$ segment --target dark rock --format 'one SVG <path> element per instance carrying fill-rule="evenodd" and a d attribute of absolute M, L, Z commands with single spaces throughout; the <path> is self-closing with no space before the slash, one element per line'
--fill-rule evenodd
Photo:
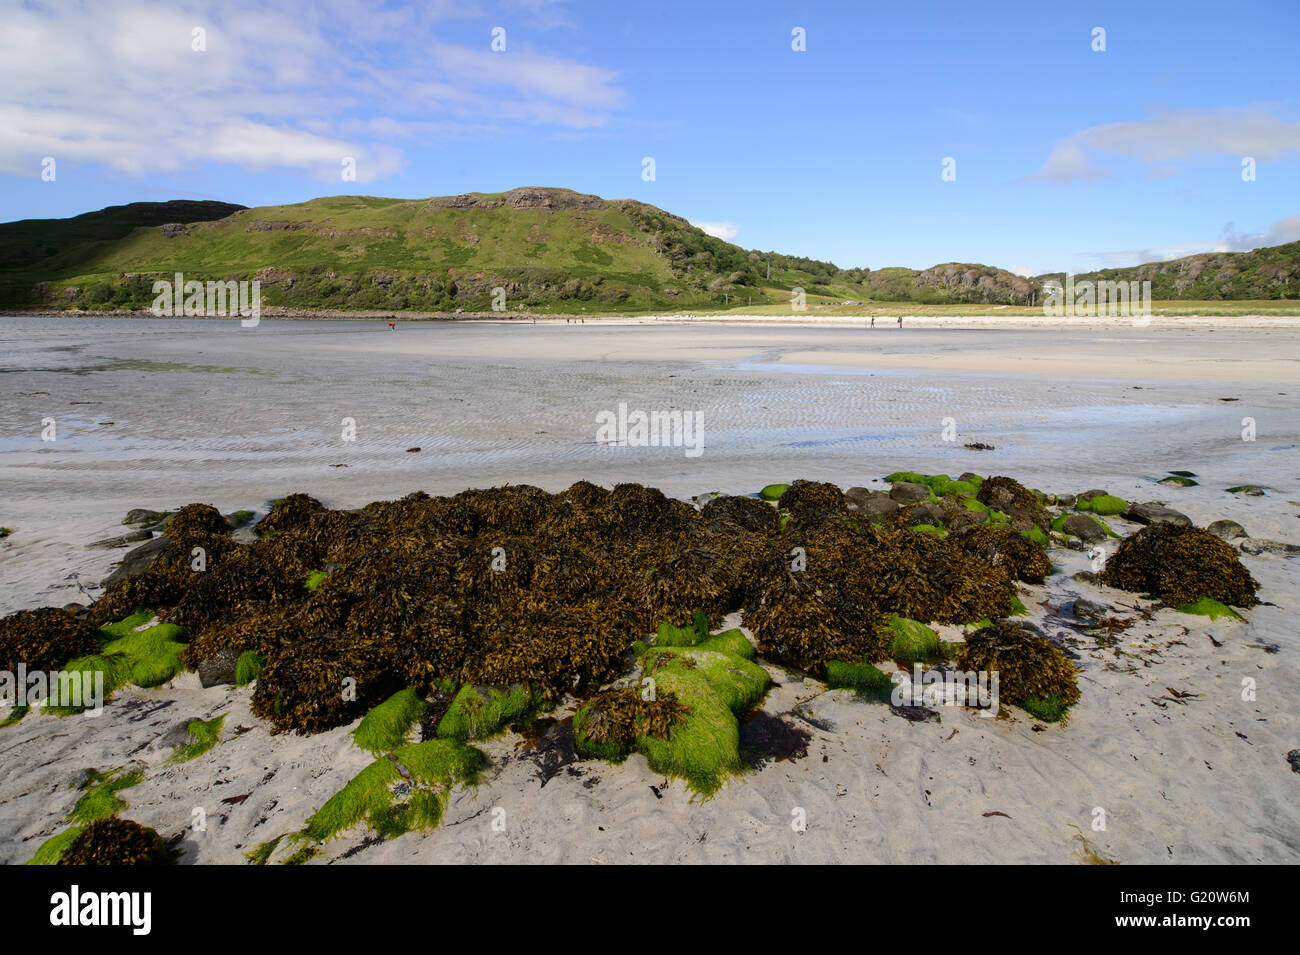
<path fill-rule="evenodd" d="M 1140 503 L 1131 505 L 1122 515 L 1125 519 L 1145 525 L 1149 525 L 1161 523 L 1169 523 L 1181 526 L 1190 526 L 1192 522 L 1188 517 L 1180 512 L 1156 503 Z"/>
<path fill-rule="evenodd" d="M 205 688 L 217 685 L 231 685 L 235 684 L 236 666 L 242 651 L 235 648 L 224 648 L 199 664 L 198 669 L 201 685 Z"/>
<path fill-rule="evenodd" d="M 900 504 L 884 492 L 874 492 L 873 496 L 857 506 L 857 511 L 870 521 L 878 523 L 891 519 L 900 509 Z"/>
<path fill-rule="evenodd" d="M 170 512 L 161 512 L 153 510 L 136 508 L 129 511 L 121 523 L 125 525 L 157 525 L 169 516 Z"/>
<path fill-rule="evenodd" d="M 1062 530 L 1066 533 L 1079 538 L 1083 541 L 1089 543 L 1095 543 L 1106 539 L 1107 535 L 1101 526 L 1090 516 L 1083 514 L 1072 514 L 1063 522 Z"/>
<path fill-rule="evenodd" d="M 970 483 L 976 479 L 982 477 L 972 472 L 964 472 L 959 476 L 958 481 Z"/>
<path fill-rule="evenodd" d="M 79 616 L 85 613 L 88 609 L 85 605 L 74 602 L 65 604 L 62 609 L 74 616 Z"/>
<path fill-rule="evenodd" d="M 142 573 L 148 569 L 157 557 L 167 549 L 171 542 L 167 537 L 157 537 L 129 551 L 125 554 L 120 564 L 102 583 L 102 587 L 107 588 L 121 580 Z"/>
<path fill-rule="evenodd" d="M 126 534 L 93 542 L 87 545 L 88 548 L 94 548 L 107 549 L 127 546 L 133 543 L 152 539 L 152 533 L 144 528 L 139 530 L 131 531 Z"/>
<path fill-rule="evenodd" d="M 1108 495 L 1108 491 L 1094 488 L 1083 492 L 1077 497 L 1089 500 L 1094 497 Z"/>
<path fill-rule="evenodd" d="M 941 722 L 941 715 L 935 710 L 924 706 L 902 705 L 895 705 L 891 703 L 889 708 L 892 714 L 913 722 Z"/>
<path fill-rule="evenodd" d="M 1258 486 L 1252 485 L 1241 485 L 1227 489 L 1229 493 L 1240 494 L 1248 496 L 1264 496 L 1264 490 Z"/>
<path fill-rule="evenodd" d="M 1223 519 L 1213 522 L 1206 528 L 1210 533 L 1226 541 L 1249 536 L 1242 525 L 1232 520 Z"/>
<path fill-rule="evenodd" d="M 1081 598 L 1075 600 L 1073 607 L 1073 614 L 1080 619 L 1089 619 L 1100 620 L 1105 618 L 1110 610 L 1107 606 Z"/>
<path fill-rule="evenodd" d="M 907 517 L 907 526 L 928 525 L 937 525 L 943 521 L 944 515 L 944 510 L 938 503 L 925 501 L 910 506 Z"/>
<path fill-rule="evenodd" d="M 1286 758 L 1287 762 L 1291 767 L 1293 772 L 1300 773 L 1300 749 L 1288 751 Z"/>
<path fill-rule="evenodd" d="M 1074 508 L 1077 504 L 1077 496 L 1072 494 L 1061 494 L 1056 496 L 1056 501 L 1057 505 L 1063 508 Z"/>
<path fill-rule="evenodd" d="M 1187 477 L 1172 475 L 1156 482 L 1162 486 L 1173 487 L 1185 487 L 1198 486 L 1199 482 Z"/>
<path fill-rule="evenodd" d="M 1285 543 L 1273 540 L 1246 538 L 1239 545 L 1242 552 L 1253 555 L 1268 553 L 1278 554 L 1286 556 L 1294 556 L 1300 553 L 1300 545 Z"/>
<path fill-rule="evenodd" d="M 900 482 L 892 485 L 889 496 L 892 500 L 902 503 L 912 503 L 929 500 L 930 494 L 930 488 L 923 484 L 908 482 Z"/>
<path fill-rule="evenodd" d="M 1095 586 L 1100 586 L 1102 585 L 1098 574 L 1091 571 L 1080 571 L 1072 575 L 1072 579 L 1077 582 L 1089 584 Z"/>
<path fill-rule="evenodd" d="M 160 750 L 174 748 L 185 744 L 189 738 L 188 726 L 191 721 L 187 719 L 173 725 L 156 740 L 155 747 Z"/>

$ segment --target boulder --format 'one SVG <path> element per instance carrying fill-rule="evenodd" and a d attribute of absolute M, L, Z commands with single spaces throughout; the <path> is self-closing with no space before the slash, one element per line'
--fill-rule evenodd
<path fill-rule="evenodd" d="M 1075 513 L 1067 517 L 1062 526 L 1062 530 L 1066 533 L 1076 537 L 1087 543 L 1095 543 L 1106 539 L 1107 535 L 1098 522 L 1088 515 Z"/>
<path fill-rule="evenodd" d="M 127 552 L 118 567 L 101 583 L 106 588 L 123 579 L 142 573 L 149 568 L 157 557 L 167 549 L 171 542 L 167 537 L 159 537 L 150 540 Z"/>
<path fill-rule="evenodd" d="M 1072 494 L 1061 494 L 1056 496 L 1056 504 L 1063 508 L 1074 508 L 1077 504 L 1077 496 Z"/>
<path fill-rule="evenodd" d="M 1249 536 L 1242 525 L 1234 521 L 1225 519 L 1213 522 L 1206 528 L 1210 533 L 1226 541 Z"/>
<path fill-rule="evenodd" d="M 1264 490 L 1258 486 L 1252 485 L 1240 485 L 1227 489 L 1229 493 L 1240 494 L 1248 496 L 1264 496 Z"/>
<path fill-rule="evenodd" d="M 1253 555 L 1268 553 L 1278 554 L 1286 556 L 1294 556 L 1300 553 L 1300 545 L 1285 543 L 1273 540 L 1246 538 L 1239 545 L 1242 552 Z"/>
<path fill-rule="evenodd" d="M 930 488 L 924 484 L 909 482 L 900 482 L 892 485 L 889 496 L 892 500 L 902 503 L 912 503 L 929 500 L 930 494 Z"/>
<path fill-rule="evenodd" d="M 86 545 L 89 548 L 108 549 L 127 546 L 133 543 L 152 539 L 152 533 L 145 529 L 140 529 L 115 537 L 99 540 Z"/>
<path fill-rule="evenodd" d="M 944 519 L 944 510 L 938 503 L 925 501 L 910 506 L 907 517 L 907 526 L 926 525 L 939 525 Z"/>
<path fill-rule="evenodd" d="M 1192 522 L 1186 515 L 1158 503 L 1141 503 L 1131 505 L 1123 514 L 1124 518 L 1140 524 L 1147 525 L 1162 523 L 1169 523 L 1180 526 L 1190 526 Z"/>
<path fill-rule="evenodd" d="M 217 685 L 233 685 L 236 680 L 236 668 L 241 651 L 234 648 L 226 648 L 219 651 L 212 656 L 200 663 L 197 669 L 201 684 L 205 688 Z"/>
<path fill-rule="evenodd" d="M 1075 600 L 1073 607 L 1073 612 L 1076 617 L 1083 619 L 1101 620 L 1105 618 L 1109 611 L 1107 606 L 1081 598 Z"/>
<path fill-rule="evenodd" d="M 137 508 L 129 511 L 121 523 L 125 525 L 143 525 L 152 526 L 160 523 L 171 513 L 145 509 Z"/>

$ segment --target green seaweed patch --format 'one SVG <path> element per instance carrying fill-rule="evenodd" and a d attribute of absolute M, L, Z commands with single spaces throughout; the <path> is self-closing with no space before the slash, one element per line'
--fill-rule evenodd
<path fill-rule="evenodd" d="M 1029 616 L 1030 614 L 1026 606 L 1018 595 L 1013 594 L 1010 599 L 1011 611 L 1010 616 Z"/>
<path fill-rule="evenodd" d="M 919 524 L 909 526 L 908 530 L 914 533 L 923 533 L 928 534 L 942 540 L 947 536 L 948 532 L 945 528 L 928 524 Z"/>
<path fill-rule="evenodd" d="M 1120 514 L 1128 508 L 1129 504 L 1126 500 L 1114 495 L 1098 495 L 1088 499 L 1078 499 L 1076 506 L 1076 510 L 1107 516 L 1112 516 Z"/>
<path fill-rule="evenodd" d="M 665 668 L 656 673 L 657 692 L 670 693 L 689 710 L 689 715 L 672 729 L 667 740 L 646 733 L 636 739 L 636 749 L 644 754 L 651 769 L 664 775 L 683 779 L 691 792 L 707 799 L 715 794 L 730 776 L 741 773 L 743 765 L 740 753 L 739 725 L 734 714 L 703 674 L 696 671 Z"/>
<path fill-rule="evenodd" d="M 1170 476 L 1164 478 L 1157 482 L 1164 486 L 1170 486 L 1187 487 L 1198 486 L 1199 482 L 1182 475 L 1171 474 Z"/>
<path fill-rule="evenodd" d="M 892 616 L 886 623 L 886 627 L 892 634 L 892 641 L 890 647 L 890 656 L 895 659 L 911 662 L 923 662 L 937 655 L 940 650 L 940 641 L 937 633 L 924 623 L 899 616 Z"/>
<path fill-rule="evenodd" d="M 755 649 L 753 645 L 740 629 L 730 629 L 708 637 L 697 645 L 697 649 L 720 652 L 747 660 L 754 660 L 756 655 Z"/>
<path fill-rule="evenodd" d="M 877 667 L 867 662 L 850 663 L 841 661 L 829 661 L 826 666 L 826 680 L 829 687 L 855 689 L 860 693 L 870 695 L 878 695 L 892 692 L 893 682 L 891 678 Z"/>
<path fill-rule="evenodd" d="M 414 689 L 406 688 L 392 695 L 388 699 L 372 708 L 362 719 L 353 735 L 357 745 L 362 749 L 377 755 L 395 750 L 406 742 L 412 728 L 420 721 L 426 709 L 426 703 Z"/>
<path fill-rule="evenodd" d="M 702 610 L 696 610 L 690 622 L 683 626 L 678 626 L 666 620 L 659 623 L 655 640 L 655 646 L 672 647 L 689 647 L 698 645 L 707 638 L 709 629 L 707 619 Z"/>
<path fill-rule="evenodd" d="M 126 801 L 118 797 L 119 792 L 139 784 L 144 778 L 143 769 L 135 768 L 130 770 L 121 767 L 104 772 L 91 770 L 82 784 L 83 793 L 66 817 L 71 826 L 44 841 L 26 865 L 53 865 L 58 863 L 65 852 L 87 826 L 96 821 L 111 818 L 128 806 Z"/>
<path fill-rule="evenodd" d="M 615 763 L 622 762 L 632 751 L 638 737 L 645 735 L 667 738 L 675 724 L 683 720 L 688 711 L 671 692 L 658 693 L 657 686 L 654 698 L 649 700 L 645 694 L 629 687 L 617 688 L 603 691 L 580 706 L 574 716 L 573 727 L 576 752 L 582 757 L 603 759 Z"/>
<path fill-rule="evenodd" d="M 772 680 L 764 668 L 742 657 L 714 650 L 673 648 L 650 654 L 644 670 L 645 675 L 658 680 L 661 673 L 668 671 L 702 677 L 733 712 L 742 713 L 756 705 L 763 697 Z"/>
<path fill-rule="evenodd" d="M 304 582 L 304 587 L 309 591 L 315 591 L 324 581 L 329 575 L 329 571 L 317 570 L 309 573 Z"/>
<path fill-rule="evenodd" d="M 1027 696 L 1020 705 L 1029 714 L 1042 722 L 1053 723 L 1064 720 L 1068 718 L 1068 706 L 1062 703 L 1058 694 L 1053 693 L 1048 695 L 1045 699 L 1034 696 Z"/>
<path fill-rule="evenodd" d="M 135 613 L 122 621 L 101 628 L 102 652 L 73 659 L 63 668 L 65 672 L 92 674 L 102 671 L 104 699 L 108 699 L 114 691 L 124 686 L 154 687 L 167 682 L 185 667 L 180 658 L 186 647 L 182 640 L 185 632 L 180 626 L 160 623 L 142 630 L 136 630 L 154 618 L 148 611 Z M 47 712 L 65 715 L 89 709 L 91 700 L 77 705 L 46 706 Z"/>
<path fill-rule="evenodd" d="M 1022 532 L 1025 537 L 1043 547 L 1049 546 L 1050 541 L 1046 534 L 1038 527 L 1035 526 L 1026 531 Z"/>
<path fill-rule="evenodd" d="M 891 484 L 904 483 L 914 483 L 927 484 L 928 476 L 915 472 L 894 472 L 884 478 L 885 482 Z"/>
<path fill-rule="evenodd" d="M 218 742 L 227 714 L 222 714 L 208 721 L 192 720 L 187 726 L 188 737 L 186 742 L 175 748 L 168 762 L 172 764 L 186 762 L 194 759 L 211 749 Z"/>
<path fill-rule="evenodd" d="M 7 716 L 2 720 L 0 720 L 0 728 L 15 725 L 21 721 L 31 709 L 28 705 L 18 705 L 13 707 Z"/>
<path fill-rule="evenodd" d="M 501 688 L 466 685 L 460 689 L 438 726 L 437 734 L 440 738 L 460 740 L 481 739 L 494 735 L 513 723 L 526 721 L 535 708 L 533 695 L 529 688 L 521 685 Z"/>
<path fill-rule="evenodd" d="M 236 663 L 235 681 L 237 686 L 247 686 L 259 677 L 265 662 L 264 657 L 256 651 L 246 650 L 239 657 Z"/>
<path fill-rule="evenodd" d="M 1230 607 L 1216 600 L 1206 597 L 1195 602 L 1182 605 L 1177 608 L 1179 612 L 1204 616 L 1212 620 L 1217 620 L 1223 618 L 1235 619 L 1240 620 L 1244 618 Z"/>
<path fill-rule="evenodd" d="M 758 492 L 761 499 L 768 501 L 778 501 L 785 492 L 791 485 L 787 483 L 774 483 L 764 487 Z"/>
<path fill-rule="evenodd" d="M 989 510 L 988 506 L 973 498 L 962 498 L 962 502 L 966 509 L 974 512 L 987 513 Z"/>
<path fill-rule="evenodd" d="M 244 857 L 253 865 L 260 866 L 265 865 L 269 860 L 281 841 L 286 837 L 283 833 L 269 840 L 259 843 L 251 850 L 245 853 Z"/>
<path fill-rule="evenodd" d="M 487 760 L 482 752 L 454 740 L 436 739 L 400 747 L 390 754 L 377 759 L 361 771 L 307 820 L 301 836 L 317 843 L 324 842 L 363 822 L 385 839 L 397 837 L 409 831 L 433 829 L 439 823 L 452 787 L 459 784 L 475 784 Z"/>

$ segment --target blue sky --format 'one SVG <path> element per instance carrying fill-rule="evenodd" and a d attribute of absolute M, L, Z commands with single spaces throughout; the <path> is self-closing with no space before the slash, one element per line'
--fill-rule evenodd
<path fill-rule="evenodd" d="M 654 202 L 748 248 L 770 249 L 872 268 L 973 260 L 1028 273 L 1094 268 L 1300 239 L 1300 4 L 1290 0 L 1229 6 L 1210 3 L 708 3 L 554 2 L 382 4 L 335 0 L 315 4 L 6 2 L 0 12 L 0 218 L 57 217 L 131 201 L 199 197 L 265 206 L 352 192 L 411 198 L 543 184 Z M 340 181 L 342 157 L 356 159 L 357 182 Z M 1256 160 L 1255 181 L 1242 181 L 1242 159 Z M 955 182 L 941 179 L 944 157 L 955 159 Z M 505 29 L 505 51 L 490 49 L 495 27 Z M 642 179 L 643 158 L 655 159 L 655 181 Z M 806 33 L 806 51 L 791 49 L 796 26 Z M 40 177 L 46 156 L 55 158 L 55 180 Z M 1093 51 L 1095 27 L 1105 29 L 1105 52 Z"/>

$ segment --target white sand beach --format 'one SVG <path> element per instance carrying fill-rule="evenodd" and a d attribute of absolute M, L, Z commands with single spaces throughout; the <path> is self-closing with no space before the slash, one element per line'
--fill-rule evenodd
<path fill-rule="evenodd" d="M 904 327 L 841 322 L 663 318 L 595 322 L 465 323 L 263 321 L 256 329 L 212 320 L 0 318 L 0 521 L 0 612 L 90 600 L 125 549 L 87 549 L 86 543 L 120 534 L 129 508 L 171 509 L 194 501 L 264 513 L 269 500 L 299 490 L 341 509 L 424 490 L 433 495 L 512 482 L 558 491 L 578 480 L 640 482 L 686 500 L 702 492 L 750 493 L 771 482 L 804 478 L 879 489 L 889 472 L 1004 474 L 1053 494 L 1103 488 L 1130 501 L 1164 501 L 1200 525 L 1236 519 L 1253 538 L 1300 542 L 1300 319 L 1252 318 L 1052 323 L 1002 318 L 905 320 Z M 439 828 L 377 844 L 361 828 L 328 845 L 318 862 L 1081 862 L 1088 850 L 1122 863 L 1300 863 L 1300 779 L 1285 757 L 1300 746 L 1300 562 L 1277 553 L 1242 554 L 1265 602 L 1234 622 L 1162 610 L 1146 619 L 1147 600 L 1072 580 L 1089 563 L 1082 552 L 1052 550 L 1059 572 L 1020 595 L 1040 628 L 1079 641 L 1082 698 L 1066 723 L 1042 726 L 1018 709 L 1002 720 L 941 706 L 941 722 L 915 722 L 776 666 L 764 709 L 805 727 L 812 735 L 806 758 L 770 763 L 703 801 L 651 771 L 639 754 L 618 766 L 589 760 L 564 767 L 542 785 L 538 763 L 511 733 L 482 745 L 492 761 L 483 786 L 456 793 Z M 0 862 L 22 862 L 65 824 L 81 770 L 140 764 L 146 780 L 122 793 L 132 819 L 182 840 L 185 862 L 241 864 L 253 846 L 294 829 L 372 759 L 340 728 L 312 737 L 276 735 L 248 712 L 249 689 L 201 686 L 192 672 L 159 689 L 122 691 L 98 718 L 31 715 L 0 730 Z M 620 406 L 701 413 L 704 453 L 688 458 L 680 447 L 615 448 L 597 441 L 597 415 Z M 170 766 L 160 737 L 181 722 L 228 713 L 220 744 L 191 762 Z M 1101 646 L 1053 613 L 1079 596 L 1102 603 L 1127 624 L 1114 646 Z M 1197 487 L 1155 483 L 1178 468 L 1196 473 Z M 1226 491 L 1244 483 L 1265 489 L 1253 498 Z M 206 832 L 190 830 L 196 806 L 207 816 Z M 355 421 L 356 441 L 342 441 L 345 418 Z M 41 441 L 51 417 L 58 437 Z M 802 808 L 806 830 L 790 825 Z"/>

